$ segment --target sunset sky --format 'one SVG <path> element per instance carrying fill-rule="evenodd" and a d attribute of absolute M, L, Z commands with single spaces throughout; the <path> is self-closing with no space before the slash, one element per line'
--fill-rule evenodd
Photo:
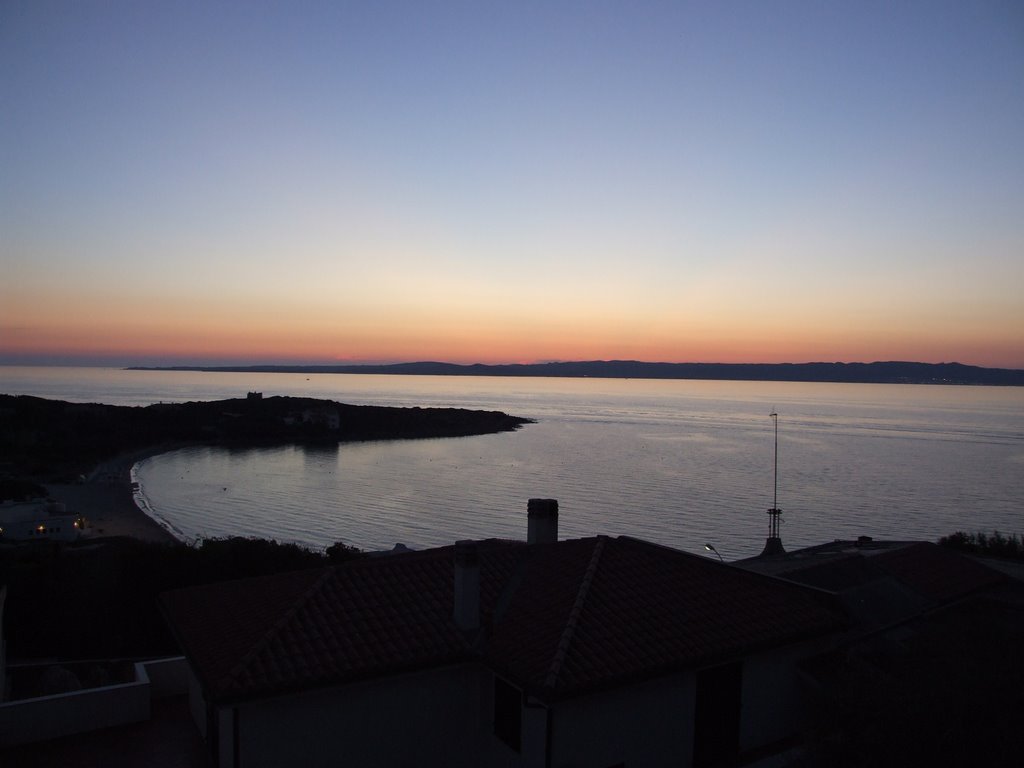
<path fill-rule="evenodd" d="M 1024 5 L 1020 1 L 596 2 L 121 2 L 5 0 L 0 10 L 0 363 L 384 362 L 388 361 L 515 362 L 594 359 L 739 362 L 916 360 L 1024 368 Z"/>

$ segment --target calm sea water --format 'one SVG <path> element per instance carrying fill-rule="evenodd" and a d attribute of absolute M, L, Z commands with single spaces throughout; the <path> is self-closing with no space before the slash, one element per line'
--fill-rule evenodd
<path fill-rule="evenodd" d="M 363 548 L 388 548 L 398 541 L 417 549 L 465 538 L 525 536 L 527 498 L 541 496 L 560 500 L 560 535 L 627 534 L 695 552 L 710 541 L 728 559 L 756 554 L 763 545 L 773 490 L 773 407 L 779 412 L 779 505 L 783 510 L 782 539 L 788 548 L 853 536 L 932 539 L 958 529 L 1024 532 L 1024 389 L 967 387 L 742 382 L 150 372 L 97 369 L 0 367 L 0 392 L 129 405 L 243 396 L 248 391 L 329 398 L 357 404 L 443 406 L 496 409 L 538 420 L 516 432 L 466 438 L 343 444 L 334 449 L 289 447 L 251 450 L 188 448 L 143 461 L 135 470 L 151 512 L 187 540 L 197 536 L 252 535 L 322 547 L 340 539 Z"/>

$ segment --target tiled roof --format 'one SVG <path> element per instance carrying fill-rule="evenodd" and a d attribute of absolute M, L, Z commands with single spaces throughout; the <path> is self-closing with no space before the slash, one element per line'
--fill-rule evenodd
<path fill-rule="evenodd" d="M 321 576 L 322 570 L 308 570 L 214 584 L 167 593 L 162 596 L 165 609 L 173 619 L 173 628 L 180 637 L 188 640 L 188 650 L 194 666 L 208 675 L 212 684 L 218 684 L 222 675 L 226 675 L 253 646 L 254 638 L 265 636 L 275 625 L 309 590 Z"/>
<path fill-rule="evenodd" d="M 847 591 L 883 579 L 892 579 L 934 604 L 947 602 L 983 588 L 994 586 L 1006 580 L 1004 575 L 964 556 L 928 542 L 895 542 L 887 546 L 883 541 L 868 549 L 859 550 L 852 545 L 835 553 L 833 557 L 808 565 L 807 560 L 796 553 L 789 559 L 790 567 L 785 567 L 786 559 L 777 560 L 772 573 L 787 579 L 837 592 Z"/>
<path fill-rule="evenodd" d="M 432 550 L 357 561 L 337 567 L 310 570 L 172 591 L 161 596 L 165 613 L 205 687 L 216 697 L 247 697 L 332 684 L 383 674 L 455 661 L 470 656 L 470 643 L 452 620 L 453 591 L 452 546 Z M 482 602 L 493 599 L 514 563 L 514 545 L 501 542 L 481 542 L 488 556 L 481 567 Z"/>
<path fill-rule="evenodd" d="M 537 558 L 504 616 L 499 617 L 488 645 L 488 657 L 495 669 L 504 670 L 523 686 L 548 696 L 566 695 L 679 668 L 697 666 L 836 629 L 841 625 L 836 615 L 814 593 L 700 557 L 626 537 L 598 538 L 561 542 L 539 548 Z"/>
<path fill-rule="evenodd" d="M 533 545 L 493 540 L 480 542 L 482 632 L 465 634 L 454 623 L 453 547 L 362 560 L 335 567 L 176 591 L 163 595 L 165 612 L 208 693 L 217 699 L 250 698 L 348 682 L 380 675 L 479 658 L 523 688 L 543 697 L 557 697 L 740 655 L 839 628 L 841 620 L 814 592 L 692 555 L 628 538 L 597 537 Z"/>
<path fill-rule="evenodd" d="M 824 561 L 812 562 L 809 566 L 805 563 L 794 563 L 792 568 L 773 574 L 822 589 L 837 592 L 853 588 L 879 578 L 878 569 L 871 566 L 869 559 L 857 554 L 840 553 Z"/>
<path fill-rule="evenodd" d="M 987 587 L 993 586 L 1008 580 L 1003 574 L 963 556 L 928 542 L 920 542 L 907 547 L 878 555 L 873 560 L 886 572 L 927 598 L 940 602 L 946 602 Z"/>

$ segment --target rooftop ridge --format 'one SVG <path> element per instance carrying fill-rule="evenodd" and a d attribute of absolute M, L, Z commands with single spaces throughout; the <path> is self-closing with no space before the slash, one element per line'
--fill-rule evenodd
<path fill-rule="evenodd" d="M 792 571 L 776 572 L 763 572 L 752 567 L 748 567 L 747 563 L 757 562 L 763 558 L 755 557 L 729 562 L 719 561 L 699 554 L 626 535 L 619 535 L 617 539 L 638 547 L 650 549 L 700 562 L 701 566 L 718 569 L 734 574 L 738 579 L 753 582 L 769 583 L 783 585 L 797 592 L 802 592 L 817 600 L 829 600 L 837 594 L 831 590 L 789 578 Z"/>
<path fill-rule="evenodd" d="M 275 622 L 268 629 L 224 676 L 223 680 L 225 685 L 237 679 L 244 671 L 250 662 L 254 660 L 261 651 L 269 645 L 272 640 L 312 598 L 333 577 L 335 568 L 330 566 L 319 578 L 315 580 L 305 592 L 300 600 L 298 600 Z"/>
<path fill-rule="evenodd" d="M 598 536 L 593 552 L 582 580 L 564 630 L 560 639 L 544 684 L 546 688 L 551 689 L 555 687 L 575 632 L 602 554 L 606 537 Z"/>
<path fill-rule="evenodd" d="M 529 545 L 519 540 L 497 539 L 489 539 L 485 542 L 500 542 L 518 545 L 523 554 L 516 562 L 509 575 L 505 580 L 494 602 L 492 613 L 492 622 L 496 623 L 501 621 L 524 578 L 527 570 L 531 567 L 536 560 L 539 548 L 535 545 Z M 564 539 L 559 542 L 578 542 L 590 539 L 595 540 L 599 537 L 593 536 L 574 539 Z"/>
<path fill-rule="evenodd" d="M 501 621 L 507 611 L 513 597 L 523 580 L 526 568 L 532 561 L 533 552 L 529 551 L 526 556 L 516 561 L 509 575 L 503 584 L 494 602 L 491 614 L 491 624 Z"/>

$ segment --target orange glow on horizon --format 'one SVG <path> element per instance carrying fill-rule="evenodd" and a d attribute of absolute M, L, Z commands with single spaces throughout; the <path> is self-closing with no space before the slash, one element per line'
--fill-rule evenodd
<path fill-rule="evenodd" d="M 234 333 L 208 333 L 201 337 L 179 338 L 167 333 L 112 339 L 102 345 L 82 334 L 70 341 L 66 336 L 27 340 L 23 344 L 4 342 L 0 347 L 0 355 L 57 356 L 80 359 L 166 359 L 169 364 L 306 364 L 341 365 L 375 363 L 435 361 L 462 364 L 497 364 L 595 360 L 638 360 L 652 362 L 755 363 L 864 362 L 887 360 L 930 362 L 954 362 L 992 367 L 1024 369 L 1024 361 L 1014 362 L 1019 350 L 1011 344 L 1000 345 L 988 339 L 976 344 L 973 355 L 958 354 L 945 345 L 921 340 L 914 344 L 893 340 L 862 341 L 834 344 L 819 338 L 798 339 L 791 337 L 775 343 L 767 339 L 722 339 L 710 337 L 664 344 L 609 341 L 605 339 L 536 341 L 516 337 L 470 338 L 443 340 L 424 338 L 397 338 L 351 339 L 330 344 L 318 339 L 301 340 L 254 338 Z"/>
<path fill-rule="evenodd" d="M 1021 328 L 999 325 L 997 316 L 947 319 L 917 309 L 901 317 L 885 311 L 852 311 L 820 302 L 771 312 L 758 304 L 742 312 L 695 300 L 684 306 L 624 301 L 598 313 L 579 301 L 533 303 L 518 299 L 488 307 L 451 301 L 443 310 L 424 302 L 396 308 L 367 301 L 336 305 L 320 301 L 182 299 L 109 295 L 87 301 L 67 291 L 45 304 L 13 296 L 5 304 L 5 332 L 0 339 L 0 355 L 9 357 L 56 356 L 84 359 L 166 359 L 170 364 L 211 363 L 355 364 L 362 362 L 446 361 L 460 364 L 625 359 L 670 362 L 773 363 L 779 362 L 909 360 L 925 362 L 957 362 L 994 367 L 1024 368 Z"/>

